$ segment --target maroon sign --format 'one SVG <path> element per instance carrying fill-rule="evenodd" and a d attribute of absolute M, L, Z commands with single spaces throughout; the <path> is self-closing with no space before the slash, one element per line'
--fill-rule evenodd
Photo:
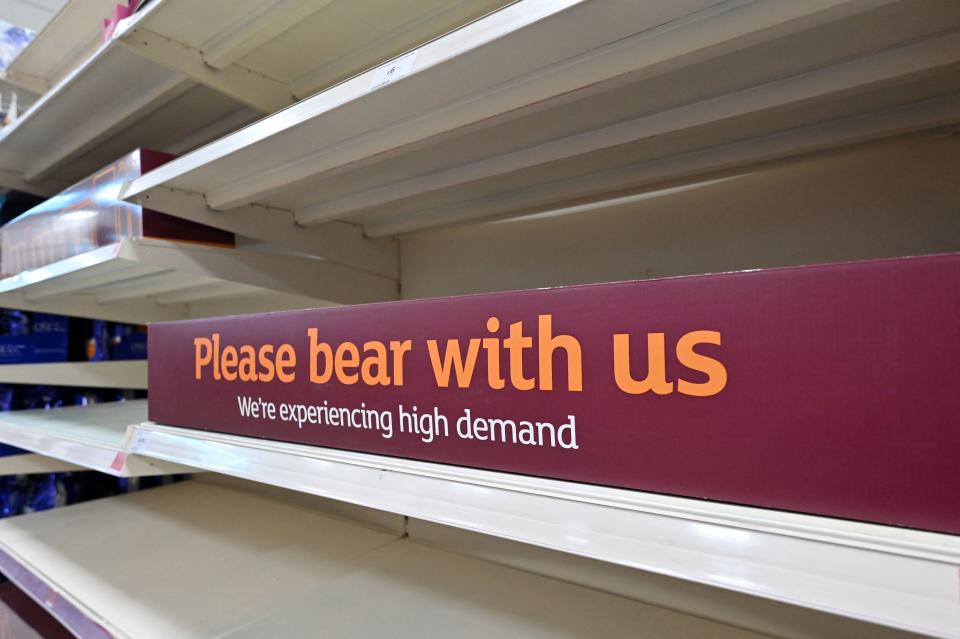
<path fill-rule="evenodd" d="M 149 414 L 158 423 L 641 490 L 960 533 L 960 254 L 574 287 L 156 324 L 149 330 Z"/>

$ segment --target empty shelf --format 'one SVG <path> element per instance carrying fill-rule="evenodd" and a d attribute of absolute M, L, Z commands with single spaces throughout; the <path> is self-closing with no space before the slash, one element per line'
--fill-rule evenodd
<path fill-rule="evenodd" d="M 39 601 L 48 603 L 52 613 L 80 637 L 261 637 L 454 636 L 567 637 L 707 636 L 721 638 L 759 639 L 760 635 L 636 601 L 427 546 L 402 537 L 402 520 L 383 517 L 384 528 L 333 517 L 305 501 L 194 480 L 0 522 L 0 568 Z"/>
<path fill-rule="evenodd" d="M 11 445 L 90 469 L 118 476 L 142 476 L 188 472 L 192 470 L 179 464 L 158 461 L 127 453 L 129 427 L 143 420 L 146 415 L 146 399 L 46 410 L 13 411 L 0 413 L 0 442 Z"/>

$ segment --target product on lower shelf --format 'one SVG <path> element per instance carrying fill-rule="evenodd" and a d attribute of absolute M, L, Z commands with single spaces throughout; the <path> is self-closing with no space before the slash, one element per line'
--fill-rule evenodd
<path fill-rule="evenodd" d="M 70 323 L 67 317 L 50 314 L 4 309 L 0 309 L 0 364 L 62 362 L 68 360 Z"/>
<path fill-rule="evenodd" d="M 0 309 L 0 364 L 46 363 L 70 361 L 95 361 L 147 359 L 147 326 L 69 317 L 58 315 L 7 309 Z"/>
<path fill-rule="evenodd" d="M 175 481 L 177 477 L 163 476 L 136 478 L 116 477 L 92 471 L 74 472 L 39 473 L 27 475 L 0 475 L 0 518 L 45 510 L 83 501 L 111 496 Z M 82 406 L 99 403 L 121 401 L 143 394 L 126 390 L 112 389 L 0 384 L 0 412 L 15 410 L 54 410 L 63 406 Z M 31 453 L 32 452 L 0 442 L 0 458 Z"/>
<path fill-rule="evenodd" d="M 0 476 L 0 518 L 48 510 L 64 506 L 173 483 L 181 480 L 184 476 L 116 477 L 93 471 L 48 473 Z"/>

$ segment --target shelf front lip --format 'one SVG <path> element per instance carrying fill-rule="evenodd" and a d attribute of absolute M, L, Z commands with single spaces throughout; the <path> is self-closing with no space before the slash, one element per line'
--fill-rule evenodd
<path fill-rule="evenodd" d="M 115 636 L 100 625 L 62 592 L 44 579 L 42 575 L 34 571 L 5 548 L 0 548 L 0 571 L 21 590 L 42 607 L 75 635 L 81 639 L 111 639 Z"/>
<path fill-rule="evenodd" d="M 123 451 L 119 446 L 115 448 L 78 439 L 58 438 L 46 433 L 34 432 L 26 432 L 27 429 L 5 424 L 0 416 L 0 441 L 20 448 L 82 466 L 86 468 L 118 476 L 125 476 L 123 472 L 111 468 L 117 458 Z"/>
<path fill-rule="evenodd" d="M 960 583 L 956 578 L 960 557 L 960 539 L 947 535 L 582 484 L 206 432 L 144 422 L 133 431 L 142 455 L 457 527 L 888 626 L 944 637 L 955 637 L 960 626 Z M 911 596 L 923 606 L 905 606 L 898 611 L 873 602 L 864 588 L 900 598 L 899 583 L 910 580 L 929 591 L 928 577 L 935 573 L 938 590 Z M 887 561 L 875 576 L 853 571 L 846 581 L 816 567 L 860 564 Z M 804 570 L 793 571 L 777 559 L 795 557 L 798 551 L 809 557 Z"/>
<path fill-rule="evenodd" d="M 118 427 L 116 414 L 103 417 L 105 421 L 113 420 L 113 426 L 104 428 L 110 435 L 102 441 L 85 437 L 82 433 L 72 437 L 62 432 L 55 432 L 43 427 L 43 418 L 33 425 L 23 416 L 32 413 L 47 416 L 50 412 L 40 409 L 32 411 L 17 411 L 9 413 L 0 413 L 0 442 L 89 469 L 120 477 L 147 476 L 193 472 L 195 469 L 180 464 L 151 459 L 135 454 L 130 449 L 132 432 L 132 426 L 125 423 L 128 418 L 123 416 L 122 427 Z M 71 414 L 79 415 L 102 409 L 111 414 L 120 404 L 112 402 L 88 407 L 70 407 L 56 410 L 56 417 L 68 421 Z M 146 400 L 134 400 L 142 403 L 143 411 L 139 415 L 145 415 Z M 130 417 L 130 422 L 136 421 L 137 415 Z M 4 415 L 12 416 L 12 423 Z"/>
<path fill-rule="evenodd" d="M 298 126 L 377 90 L 370 88 L 378 70 L 385 65 L 380 65 L 268 116 L 259 121 L 170 162 L 130 182 L 123 195 L 124 199 L 130 199 L 156 186 L 167 185 L 183 175 L 284 132 L 289 132 Z M 482 19 L 414 49 L 419 59 L 429 56 L 431 63 L 420 67 L 414 73 L 419 74 L 458 56 L 583 3 L 586 0 L 526 0 L 526 5 L 520 6 L 522 2 L 507 6 Z M 470 29 L 469 36 L 461 42 L 458 33 Z"/>
<path fill-rule="evenodd" d="M 107 388 L 147 389 L 147 369 L 146 360 L 115 360 L 95 362 L 65 362 L 14 364 L 0 364 L 0 383 L 31 384 Z"/>
<path fill-rule="evenodd" d="M 162 459 L 180 453 L 191 454 L 207 444 L 235 448 L 238 455 L 242 451 L 282 458 L 304 458 L 426 477 L 452 482 L 485 486 L 501 490 L 531 494 L 564 500 L 706 522 L 838 544 L 942 562 L 960 563 L 960 537 L 937 533 L 730 504 L 529 476 L 357 452 L 239 436 L 165 425 L 147 421 L 135 426 L 136 431 L 150 434 L 142 454 Z M 160 438 L 168 444 L 162 449 L 151 448 Z"/>
<path fill-rule="evenodd" d="M 40 267 L 7 277 L 0 280 L 0 294 L 22 290 L 28 286 L 60 277 L 66 275 L 116 259 L 131 259 L 129 255 L 129 248 L 125 240 L 117 243 L 111 244 Z"/>
<path fill-rule="evenodd" d="M 63 438 L 44 433 L 30 433 L 23 429 L 3 423 L 0 416 L 0 441 L 7 444 L 92 470 L 119 477 L 147 476 L 190 472 L 194 469 L 178 464 L 160 462 L 127 453 L 122 444 L 114 447 L 78 439 Z"/>

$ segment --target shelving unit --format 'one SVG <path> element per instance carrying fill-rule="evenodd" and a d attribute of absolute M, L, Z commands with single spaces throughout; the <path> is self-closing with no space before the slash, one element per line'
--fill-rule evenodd
<path fill-rule="evenodd" d="M 753 170 L 761 164 L 880 138 L 956 124 L 960 110 L 960 20 L 952 4 L 933 2 L 918 16 L 910 2 L 722 3 L 699 0 L 668 3 L 569 2 L 525 0 L 416 49 L 416 60 L 403 78 L 372 91 L 379 70 L 373 69 L 136 179 L 125 193 L 172 214 L 210 222 L 214 215 L 186 202 L 183 192 L 201 195 L 208 208 L 229 213 L 218 217 L 226 228 L 232 214 L 244 216 L 252 203 L 291 213 L 301 226 L 341 220 L 361 224 L 369 237 L 388 236 L 473 220 L 531 213 Z M 589 19 L 591 30 L 576 29 Z"/>
<path fill-rule="evenodd" d="M 120 38 L 124 45 L 158 63 L 177 70 L 195 80 L 268 114 L 339 82 L 510 3 L 511 0 L 399 0 L 374 7 L 345 0 L 309 0 L 297 2 L 242 0 L 214 0 L 200 4 L 184 0 L 162 0 L 150 4 Z"/>
<path fill-rule="evenodd" d="M 236 249 L 134 238 L 0 280 L 0 306 L 136 323 L 221 315 L 959 250 L 960 13 L 954 0 L 719 0 L 624 2 L 616 0 L 401 0 L 372 7 L 349 0 L 153 0 L 102 43 L 96 28 L 115 2 L 72 0 L 9 68 L 4 79 L 40 96 L 16 124 L 0 131 L 0 186 L 49 196 L 138 146 L 182 155 L 124 186 L 123 199 L 238 234 Z M 177 428 L 149 422 L 145 399 L 116 404 L 0 414 L 0 440 L 34 453 L 0 460 L 0 474 L 92 469 L 123 477 L 197 472 L 198 480 L 0 522 L 0 569 L 81 637 L 169 637 L 326 635 L 603 636 L 820 637 L 960 637 L 960 538 L 948 535 Z M 147 388 L 144 361 L 0 366 L 0 382 Z"/>
<path fill-rule="evenodd" d="M 28 109 L 37 100 L 37 95 L 31 92 L 0 78 L 0 95 L 2 95 L 4 110 L 8 109 L 14 92 L 17 94 L 17 99 L 18 111 L 22 112 Z"/>
<path fill-rule="evenodd" d="M 181 484 L 0 523 L 0 567 L 38 600 L 50 602 L 51 612 L 80 637 L 244 637 L 287 636 L 308 627 L 329 637 L 454 633 L 463 637 L 503 636 L 576 637 L 602 632 L 606 636 L 634 637 L 639 633 L 748 638 L 761 635 L 429 546 L 403 535 L 402 518 L 381 516 L 373 522 L 344 521 L 312 504 L 196 481 Z M 91 551 L 84 540 L 96 533 L 105 552 Z M 165 549 L 177 549 L 178 561 L 167 561 Z M 101 521 L 115 522 L 103 529 Z"/>
<path fill-rule="evenodd" d="M 960 625 L 960 611 L 956 603 L 960 540 L 951 536 L 616 489 L 234 436 L 146 423 L 135 428 L 136 450 L 141 455 L 443 524 L 581 556 L 821 610 L 908 630 L 949 637 Z"/>
<path fill-rule="evenodd" d="M 379 10 L 375 28 L 370 27 L 370 8 L 343 1 L 275 2 L 266 4 L 251 1 L 195 3 L 172 0 L 158 0 L 119 24 L 112 38 L 91 50 L 91 29 L 79 25 L 98 24 L 114 5 L 70 3 L 7 72 L 7 78 L 43 95 L 15 124 L 0 131 L 0 180 L 8 187 L 49 196 L 137 146 L 179 153 L 192 149 L 292 103 L 297 97 L 315 91 L 502 5 L 504 0 L 397 2 Z M 296 44 L 275 39 L 289 31 Z M 342 45 L 350 48 L 345 55 L 340 53 Z"/>
<path fill-rule="evenodd" d="M 237 309 L 248 308 L 251 297 L 261 304 L 274 304 L 279 308 L 294 308 L 322 304 L 324 300 L 354 303 L 396 298 L 396 282 L 388 278 L 346 267 L 331 261 L 296 255 L 260 251 L 254 248 L 221 248 L 146 239 L 125 239 L 119 242 L 36 269 L 0 280 L 0 303 L 13 308 L 80 315 L 117 321 L 142 322 L 175 319 L 203 313 L 194 302 L 202 302 L 221 314 L 232 304 Z"/>
<path fill-rule="evenodd" d="M 36 38 L 25 48 L 3 72 L 4 80 L 41 96 L 48 91 L 79 62 L 87 58 L 101 43 L 100 31 L 89 25 L 99 25 L 102 19 L 107 16 L 116 4 L 116 0 L 90 0 L 86 2 L 66 2 L 37 34 Z"/>
<path fill-rule="evenodd" d="M 63 6 L 67 0 L 8 0 L 5 4 L 5 20 L 12 24 L 35 32 L 40 31 Z"/>
<path fill-rule="evenodd" d="M 147 389 L 147 360 L 128 360 L 130 361 L 70 362 L 27 364 L 14 364 L 0 365 L 0 383 L 9 384 L 27 384 L 70 385 L 81 381 L 84 387 L 108 388 Z"/>
<path fill-rule="evenodd" d="M 51 196 L 68 185 L 92 173 L 137 146 L 176 151 L 175 143 L 190 139 L 188 145 L 199 145 L 254 119 L 257 114 L 218 93 L 197 86 L 182 76 L 156 65 L 121 46 L 113 39 L 102 44 L 87 58 L 63 76 L 14 123 L 0 131 L 0 167 L 7 178 L 6 187 Z"/>
<path fill-rule="evenodd" d="M 0 441 L 49 457 L 94 470 L 121 477 L 144 476 L 188 472 L 192 470 L 181 465 L 152 460 L 128 452 L 128 427 L 146 417 L 146 400 L 135 400 L 125 402 L 114 402 L 85 407 L 73 407 L 50 410 L 31 410 L 7 412 L 0 415 Z"/>

